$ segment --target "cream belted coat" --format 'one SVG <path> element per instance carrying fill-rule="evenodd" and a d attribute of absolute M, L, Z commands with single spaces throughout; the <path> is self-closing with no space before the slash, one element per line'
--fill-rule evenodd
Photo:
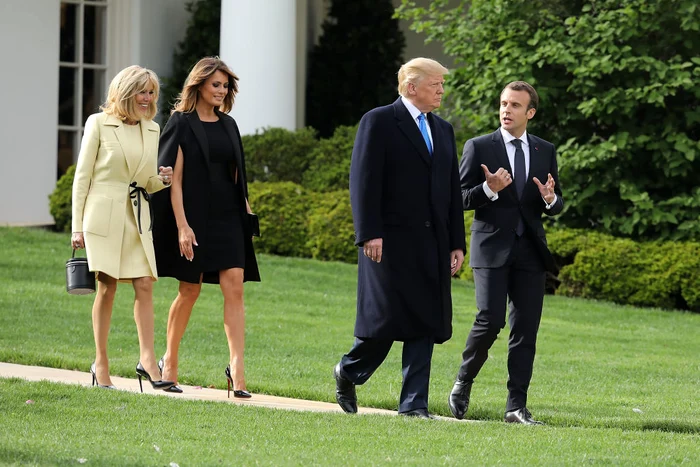
<path fill-rule="evenodd" d="M 140 120 L 140 126 L 143 150 L 139 158 L 139 142 L 127 137 L 123 122 L 114 116 L 103 113 L 90 115 L 86 122 L 74 179 L 72 194 L 72 232 L 83 232 L 90 271 L 101 271 L 114 278 L 121 279 L 120 260 L 125 248 L 143 248 L 153 279 L 158 278 L 152 236 L 149 202 L 141 195 L 131 195 L 133 182 L 150 194 L 165 188 L 158 175 L 157 159 L 160 129 L 157 123 L 150 120 Z M 141 234 L 132 238 L 124 238 L 126 216 L 133 215 L 138 226 L 139 222 L 138 201 L 136 196 L 140 196 L 140 216 Z"/>

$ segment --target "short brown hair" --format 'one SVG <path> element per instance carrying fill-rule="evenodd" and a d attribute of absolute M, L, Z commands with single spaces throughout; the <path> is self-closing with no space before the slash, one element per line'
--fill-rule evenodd
<path fill-rule="evenodd" d="M 537 110 L 539 103 L 539 98 L 537 93 L 533 86 L 528 83 L 524 81 L 514 81 L 507 84 L 504 88 L 501 94 L 507 89 L 510 89 L 516 91 L 526 91 L 530 97 L 530 101 L 528 105 L 528 109 L 533 108 Z"/>
<path fill-rule="evenodd" d="M 217 56 L 215 57 L 206 57 L 199 60 L 194 66 L 190 72 L 186 80 L 183 88 L 174 105 L 173 112 L 177 111 L 187 113 L 194 111 L 198 100 L 198 89 L 203 83 L 217 71 L 221 71 L 227 75 L 229 84 L 228 91 L 219 110 L 227 114 L 232 109 L 238 89 L 238 76 L 232 72 L 230 68 Z"/>

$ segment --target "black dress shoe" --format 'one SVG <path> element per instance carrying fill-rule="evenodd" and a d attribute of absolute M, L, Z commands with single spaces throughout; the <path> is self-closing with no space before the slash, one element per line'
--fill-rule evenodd
<path fill-rule="evenodd" d="M 448 405 L 454 417 L 460 420 L 462 420 L 466 414 L 469 406 L 470 398 L 470 394 L 472 387 L 472 382 L 467 383 L 458 379 L 454 384 L 448 399 Z"/>
<path fill-rule="evenodd" d="M 355 384 L 341 376 L 340 363 L 338 363 L 334 368 L 333 373 L 336 383 L 336 400 L 344 412 L 353 414 L 358 412 Z"/>
<path fill-rule="evenodd" d="M 517 423 L 527 425 L 545 425 L 543 422 L 534 420 L 531 414 L 527 408 L 524 407 L 513 411 L 506 412 L 504 419 L 505 423 Z"/>
<path fill-rule="evenodd" d="M 419 409 L 415 409 L 407 412 L 400 412 L 399 414 L 400 416 L 413 417 L 425 419 L 433 419 L 434 417 L 430 415 L 427 409 L 423 408 Z"/>

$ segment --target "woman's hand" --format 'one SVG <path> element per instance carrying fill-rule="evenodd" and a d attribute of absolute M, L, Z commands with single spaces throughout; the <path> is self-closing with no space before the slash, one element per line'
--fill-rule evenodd
<path fill-rule="evenodd" d="M 82 232 L 73 232 L 72 235 L 71 240 L 71 244 L 73 249 L 81 249 L 85 247 L 84 240 L 84 236 Z"/>
<path fill-rule="evenodd" d="M 248 201 L 246 197 L 246 205 L 247 213 L 249 214 L 253 214 L 253 211 L 252 211 Z"/>
<path fill-rule="evenodd" d="M 186 260 L 193 261 L 194 255 L 193 246 L 198 246 L 193 230 L 187 224 L 186 226 L 178 228 L 179 247 L 181 256 L 185 256 Z"/>
<path fill-rule="evenodd" d="M 173 171 L 172 167 L 168 166 L 168 167 L 161 166 L 160 168 L 159 166 L 159 177 L 161 181 L 162 181 L 164 185 L 169 186 L 172 182 Z"/>

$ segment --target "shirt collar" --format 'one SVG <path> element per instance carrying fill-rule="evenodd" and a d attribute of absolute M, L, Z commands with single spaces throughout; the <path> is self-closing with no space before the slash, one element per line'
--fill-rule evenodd
<path fill-rule="evenodd" d="M 402 96 L 401 95 L 401 100 L 411 115 L 414 121 L 417 121 L 418 116 L 423 113 L 406 98 Z"/>
<path fill-rule="evenodd" d="M 516 138 L 507 131 L 501 127 L 500 126 L 500 131 L 504 140 L 504 142 L 506 145 Z M 527 135 L 527 134 L 526 130 L 520 138 L 518 138 L 522 141 L 522 145 L 527 147 L 528 146 L 529 146 Z"/>

